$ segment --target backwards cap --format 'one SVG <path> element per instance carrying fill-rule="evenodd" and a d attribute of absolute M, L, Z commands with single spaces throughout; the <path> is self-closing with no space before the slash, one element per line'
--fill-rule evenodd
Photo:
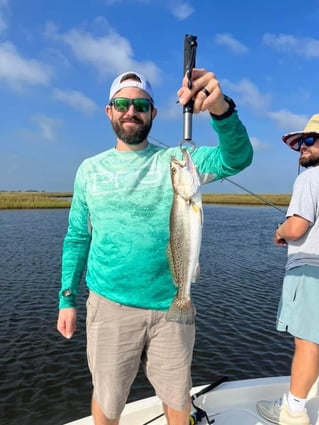
<path fill-rule="evenodd" d="M 130 87 L 134 87 L 139 88 L 146 92 L 151 98 L 153 101 L 153 94 L 151 85 L 149 82 L 143 75 L 136 72 L 126 72 L 116 77 L 111 86 L 109 96 L 109 100 L 111 100 L 117 92 L 123 88 Z M 141 81 L 138 81 L 130 79 L 125 79 L 126 76 L 131 74 L 134 75 Z"/>
<path fill-rule="evenodd" d="M 304 130 L 297 131 L 285 134 L 286 135 L 282 136 L 282 140 L 292 149 L 299 152 L 299 148 L 298 143 L 300 139 L 305 137 L 308 136 L 314 135 L 319 137 L 319 114 L 314 114 L 311 118 L 306 125 L 304 129 Z"/>

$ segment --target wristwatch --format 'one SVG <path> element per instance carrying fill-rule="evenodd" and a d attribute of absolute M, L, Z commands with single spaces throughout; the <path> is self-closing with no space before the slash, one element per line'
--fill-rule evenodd
<path fill-rule="evenodd" d="M 233 113 L 236 109 L 236 105 L 232 98 L 231 98 L 226 95 L 224 95 L 224 100 L 228 103 L 229 107 L 227 111 L 221 115 L 217 115 L 210 113 L 211 117 L 215 120 L 222 120 L 228 117 L 233 114 Z"/>

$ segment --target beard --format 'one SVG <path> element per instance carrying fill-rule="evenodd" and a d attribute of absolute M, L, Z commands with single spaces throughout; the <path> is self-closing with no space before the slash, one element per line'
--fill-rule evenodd
<path fill-rule="evenodd" d="M 129 145 L 137 145 L 145 141 L 151 129 L 152 125 L 152 121 L 145 123 L 139 119 L 132 117 L 131 121 L 141 125 L 136 128 L 131 128 L 125 129 L 122 124 L 122 122 L 126 122 L 129 120 L 117 121 L 112 120 L 111 124 L 114 131 L 118 139 Z"/>
<path fill-rule="evenodd" d="M 304 158 L 302 156 L 299 160 L 299 164 L 303 167 L 306 168 L 319 165 L 319 158 L 314 156 L 315 155 L 311 155 Z"/>

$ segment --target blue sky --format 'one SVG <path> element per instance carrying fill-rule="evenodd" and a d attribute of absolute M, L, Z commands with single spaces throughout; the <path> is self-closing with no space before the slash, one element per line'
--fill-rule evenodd
<path fill-rule="evenodd" d="M 185 34 L 196 35 L 198 43 L 196 65 L 214 72 L 221 83 L 224 92 L 234 98 L 241 118 L 247 128 L 256 152 L 252 166 L 231 179 L 249 190 L 258 193 L 289 193 L 298 171 L 298 154 L 290 150 L 280 139 L 285 132 L 303 129 L 310 116 L 318 112 L 319 14 L 319 1 L 275 0 L 264 1 L 238 0 L 217 1 L 203 0 L 0 0 L 0 100 L 1 116 L 0 139 L 0 190 L 23 190 L 72 191 L 75 171 L 83 159 L 114 146 L 115 138 L 104 112 L 110 84 L 115 76 L 124 71 L 135 70 L 144 73 L 152 82 L 158 114 L 150 136 L 170 146 L 176 146 L 183 137 L 183 109 L 175 103 L 183 72 L 183 51 Z M 208 115 L 193 116 L 193 139 L 198 145 L 217 144 L 217 136 L 210 128 Z M 230 182 L 224 181 L 211 184 L 204 190 L 211 192 L 243 192 Z"/>

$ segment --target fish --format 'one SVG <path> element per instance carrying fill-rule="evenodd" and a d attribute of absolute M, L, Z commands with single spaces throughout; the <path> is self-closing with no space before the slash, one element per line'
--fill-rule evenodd
<path fill-rule="evenodd" d="M 182 148 L 183 159 L 179 160 L 172 155 L 170 161 L 170 169 L 173 192 L 173 198 L 169 220 L 169 241 L 167 251 L 168 260 L 173 280 L 177 288 L 177 292 L 166 315 L 166 320 L 183 324 L 193 324 L 195 321 L 195 308 L 191 299 L 191 283 L 198 282 L 200 273 L 199 258 L 202 238 L 203 218 L 203 214 L 201 188 L 201 178 L 188 150 Z"/>

